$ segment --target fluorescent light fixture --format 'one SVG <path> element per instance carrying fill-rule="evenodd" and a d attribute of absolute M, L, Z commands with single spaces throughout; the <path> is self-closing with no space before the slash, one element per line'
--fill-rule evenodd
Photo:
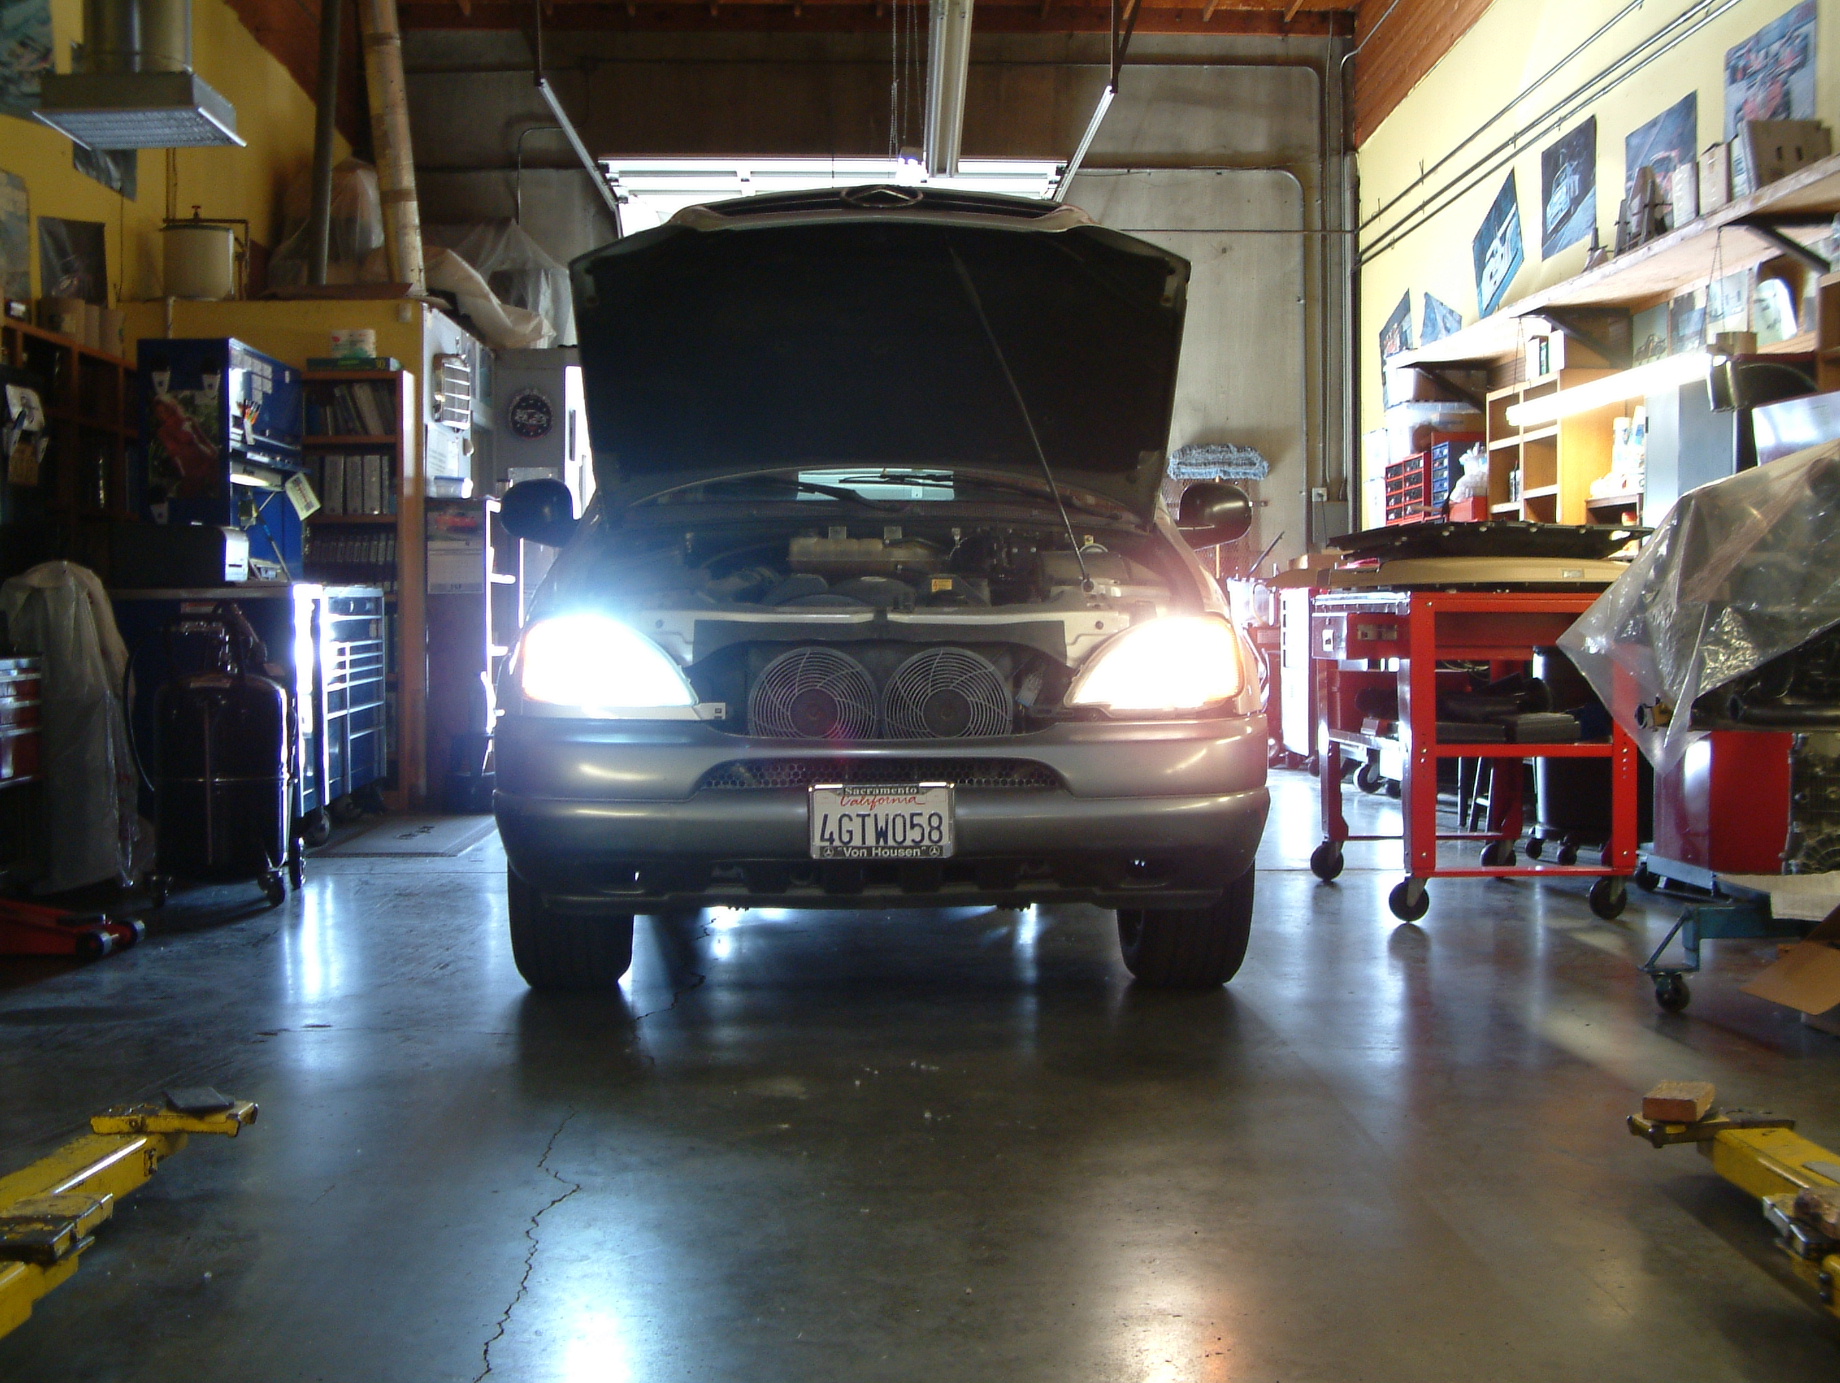
<path fill-rule="evenodd" d="M 1619 402 L 1709 378 L 1713 357 L 1703 350 L 1672 356 L 1515 405 L 1506 410 L 1506 422 L 1515 427 L 1537 426 Z"/>

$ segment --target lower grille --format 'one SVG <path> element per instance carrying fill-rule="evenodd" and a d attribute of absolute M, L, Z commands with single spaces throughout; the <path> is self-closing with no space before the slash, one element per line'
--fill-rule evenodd
<path fill-rule="evenodd" d="M 1003 758 L 946 759 L 905 757 L 836 759 L 807 757 L 803 758 L 766 758 L 732 761 L 713 768 L 699 781 L 698 790 L 738 791 L 803 789 L 819 783 L 867 784 L 950 783 L 962 788 L 1019 791 L 1051 791 L 1063 786 L 1058 774 L 1046 765 L 1033 761 Z"/>

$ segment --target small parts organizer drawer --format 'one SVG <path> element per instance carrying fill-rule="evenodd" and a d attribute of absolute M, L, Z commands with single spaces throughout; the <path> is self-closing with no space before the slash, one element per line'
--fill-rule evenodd
<path fill-rule="evenodd" d="M 41 663 L 37 657 L 0 658 L 0 786 L 37 779 L 40 765 L 39 744 Z"/>
<path fill-rule="evenodd" d="M 1397 617 L 1383 614 L 1332 612 L 1313 612 L 1311 618 L 1311 647 L 1314 658 L 1333 661 L 1356 661 L 1405 657 L 1405 641 L 1401 623 Z"/>

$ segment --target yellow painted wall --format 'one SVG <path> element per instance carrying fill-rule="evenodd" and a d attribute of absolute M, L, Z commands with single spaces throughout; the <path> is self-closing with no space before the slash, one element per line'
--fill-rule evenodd
<path fill-rule="evenodd" d="M 1724 52 L 1794 7 L 1794 0 L 1739 0 L 1729 10 L 1552 131 L 1528 142 L 1511 163 L 1492 172 L 1424 227 L 1361 268 L 1363 428 L 1381 426 L 1378 332 L 1405 292 L 1412 293 L 1413 342 L 1418 343 L 1426 291 L 1462 312 L 1465 325 L 1479 317 L 1471 242 L 1511 168 L 1515 169 L 1526 260 L 1508 290 L 1502 306 L 1583 270 L 1588 239 L 1541 260 L 1541 151 L 1594 113 L 1597 118 L 1597 213 L 1601 240 L 1611 246 L 1625 177 L 1624 137 L 1694 90 L 1698 91 L 1698 150 L 1724 138 Z M 1511 101 L 1515 109 L 1454 161 L 1467 163 L 1677 16 L 1710 8 L 1703 0 L 1646 0 L 1547 80 L 1539 80 L 1587 37 L 1630 5 L 1630 0 L 1498 0 L 1358 151 L 1363 223 L 1403 192 L 1402 206 L 1363 225 L 1362 244 L 1372 248 L 1385 227 L 1426 192 L 1419 175 Z M 1840 131 L 1840 0 L 1822 0 L 1818 7 L 1817 116 Z"/>
<path fill-rule="evenodd" d="M 206 217 L 248 218 L 254 240 L 273 249 L 278 239 L 281 196 L 287 183 L 311 164 L 314 106 L 310 97 L 221 0 L 193 0 L 194 64 L 197 73 L 232 102 L 246 147 L 176 150 L 178 215 L 189 215 L 195 203 Z M 30 202 L 34 297 L 40 292 L 36 220 L 41 215 L 106 223 L 111 299 L 151 298 L 160 290 L 160 227 L 167 206 L 166 151 L 140 150 L 137 199 L 127 200 L 72 167 L 72 144 L 65 136 L 34 121 L 0 115 L 0 168 L 25 178 Z M 52 0 L 54 49 L 59 70 L 68 70 L 70 45 L 81 37 L 81 0 Z M 339 157 L 349 152 L 340 140 Z"/>

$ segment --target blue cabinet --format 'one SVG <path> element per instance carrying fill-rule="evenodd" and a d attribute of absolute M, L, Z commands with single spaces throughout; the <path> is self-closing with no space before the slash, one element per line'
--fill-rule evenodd
<path fill-rule="evenodd" d="M 149 339 L 139 342 L 138 355 L 144 464 L 136 486 L 142 515 L 158 524 L 232 526 L 249 533 L 252 574 L 286 582 L 301 575 L 302 522 L 282 486 L 302 469 L 303 393 L 300 371 L 233 338 Z"/>

